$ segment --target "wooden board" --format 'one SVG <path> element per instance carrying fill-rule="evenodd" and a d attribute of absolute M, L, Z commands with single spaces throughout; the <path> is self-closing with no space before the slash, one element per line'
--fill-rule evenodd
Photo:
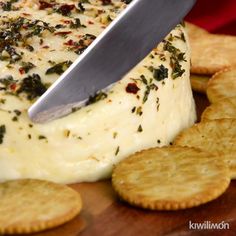
<path fill-rule="evenodd" d="M 227 191 L 219 198 L 212 202 L 196 208 L 174 212 L 157 212 L 144 210 L 131 207 L 118 199 L 112 188 L 109 180 L 95 183 L 85 183 L 70 185 L 81 193 L 84 204 L 82 213 L 72 221 L 58 228 L 40 233 L 34 235 L 37 236 L 111 236 L 115 235 L 124 236 L 131 236 L 135 235 L 150 236 L 157 236 L 161 235 L 174 236 L 204 236 L 213 235 L 230 236 L 236 235 L 236 181 L 233 181 Z M 215 223 L 224 221 L 229 224 L 230 230 L 189 230 L 189 221 L 197 223 L 202 223 L 207 221 Z M 195 94 L 194 96 L 197 104 L 198 118 L 208 104 L 206 97 L 201 94 Z"/>

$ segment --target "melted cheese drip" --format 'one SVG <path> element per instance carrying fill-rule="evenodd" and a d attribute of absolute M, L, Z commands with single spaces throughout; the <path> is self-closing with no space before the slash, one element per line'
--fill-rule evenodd
<path fill-rule="evenodd" d="M 190 126 L 194 123 L 196 117 L 194 104 L 189 79 L 190 54 L 188 44 L 180 39 L 184 32 L 183 27 L 179 26 L 170 33 L 175 36 L 172 45 L 185 54 L 185 60 L 180 63 L 185 71 L 182 76 L 175 79 L 171 78 L 172 69 L 170 65 L 170 52 L 163 50 L 163 42 L 146 58 L 121 80 L 112 87 L 106 98 L 79 110 L 65 117 L 43 125 L 37 124 L 32 125 L 27 115 L 27 110 L 33 101 L 29 101 L 23 93 L 17 97 L 0 90 L 0 98 L 6 101 L 0 105 L 0 125 L 5 125 L 6 131 L 3 142 L 0 146 L 0 181 L 24 178 L 34 178 L 45 179 L 63 183 L 70 183 L 84 181 L 95 181 L 110 176 L 113 166 L 127 156 L 135 152 L 152 147 L 168 145 L 181 130 Z M 103 22 L 107 15 L 114 16 L 119 10 L 124 8 L 124 4 L 118 1 L 113 6 L 101 6 L 98 1 L 90 1 L 94 4 L 84 4 L 86 10 L 83 14 L 74 12 L 70 17 L 54 13 L 50 9 L 38 10 L 38 1 L 19 1 L 17 6 L 25 6 L 16 11 L 6 12 L 1 12 L 0 20 L 22 16 L 28 19 L 40 19 L 53 26 L 79 16 L 81 23 L 87 28 L 69 29 L 71 33 L 65 38 L 45 31 L 42 37 L 44 41 L 41 45 L 37 36 L 33 37 L 30 43 L 35 49 L 33 53 L 19 46 L 17 50 L 24 53 L 21 60 L 33 62 L 36 66 L 28 74 L 36 73 L 40 75 L 43 83 L 52 83 L 58 78 L 58 74 L 45 75 L 45 71 L 50 67 L 49 60 L 57 63 L 67 60 L 74 61 L 78 56 L 64 44 L 70 40 L 76 40 L 85 34 L 92 34 L 97 36 L 108 22 Z M 10 69 L 7 65 L 10 63 L 6 61 L 0 61 L 1 78 L 7 75 L 11 75 L 19 81 L 28 75 L 19 73 L 20 62 L 16 62 Z M 168 69 L 168 78 L 162 81 L 155 80 L 149 67 L 158 68 L 161 64 Z M 148 81 L 154 84 L 159 88 L 150 90 L 146 103 L 143 98 L 148 86 L 139 78 L 143 74 Z M 135 83 L 139 89 L 136 94 L 126 93 L 128 83 Z M 15 109 L 22 111 L 21 115 L 17 117 L 18 121 L 13 121 Z M 57 31 L 68 31 L 64 28 Z M 102 10 L 99 16 L 96 14 Z M 187 39 L 185 32 L 183 36 Z M 73 3 L 78 1 L 69 1 Z"/>

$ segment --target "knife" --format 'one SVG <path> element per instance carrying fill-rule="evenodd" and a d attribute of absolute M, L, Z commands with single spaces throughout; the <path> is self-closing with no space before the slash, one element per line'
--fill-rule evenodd
<path fill-rule="evenodd" d="M 64 116 L 72 112 L 74 108 L 84 106 L 90 96 L 116 82 L 122 78 L 127 73 L 144 58 L 148 55 L 155 46 L 165 38 L 168 34 L 183 18 L 190 10 L 193 6 L 196 0 L 133 0 L 127 7 L 95 40 L 85 51 L 62 75 L 30 108 L 28 112 L 30 118 L 33 122 L 42 123 Z"/>

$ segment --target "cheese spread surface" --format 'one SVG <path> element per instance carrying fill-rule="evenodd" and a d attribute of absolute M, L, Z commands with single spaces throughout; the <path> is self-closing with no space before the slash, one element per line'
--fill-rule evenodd
<path fill-rule="evenodd" d="M 189 78 L 190 58 L 188 40 L 182 25 L 178 25 L 148 56 L 107 92 L 100 92 L 90 97 L 88 105 L 78 110 L 73 110 L 70 115 L 45 124 L 34 124 L 28 119 L 27 110 L 47 89 L 97 37 L 103 30 L 126 6 L 130 1 L 91 0 L 71 1 L 56 1 L 24 0 L 6 1 L 0 0 L 0 181 L 23 178 L 35 178 L 51 180 L 56 182 L 67 183 L 86 181 L 95 181 L 110 176 L 113 166 L 122 159 L 135 152 L 152 147 L 168 145 L 181 130 L 192 125 L 196 119 L 195 108 Z"/>

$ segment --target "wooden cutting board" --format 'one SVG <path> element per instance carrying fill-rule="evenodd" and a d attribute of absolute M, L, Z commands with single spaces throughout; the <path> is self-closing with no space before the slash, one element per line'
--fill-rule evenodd
<path fill-rule="evenodd" d="M 70 185 L 80 192 L 84 203 L 82 213 L 73 220 L 63 226 L 41 233 L 35 234 L 35 236 L 111 236 L 115 235 L 122 236 L 133 236 L 135 235 L 150 236 L 166 235 L 171 236 L 204 236 L 212 235 L 231 236 L 236 235 L 236 181 L 232 181 L 230 186 L 226 192 L 221 197 L 214 201 L 196 208 L 172 212 L 156 212 L 134 208 L 123 202 L 119 201 L 111 186 L 110 180 L 93 183 L 85 183 Z M 196 223 L 202 223 L 206 221 L 214 223 L 219 223 L 223 221 L 230 224 L 230 230 L 189 230 L 189 221 Z M 195 98 L 199 117 L 203 110 L 208 105 L 208 101 L 204 95 L 194 94 Z"/>

